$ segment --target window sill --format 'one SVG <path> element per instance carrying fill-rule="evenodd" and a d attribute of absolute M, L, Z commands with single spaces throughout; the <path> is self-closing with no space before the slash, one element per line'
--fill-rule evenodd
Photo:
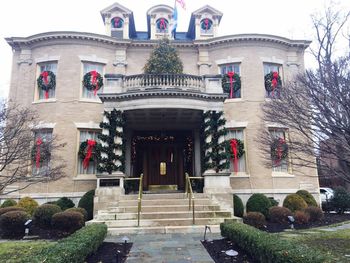
<path fill-rule="evenodd" d="M 235 178 L 250 178 L 250 174 L 248 174 L 244 172 L 236 172 L 238 173 L 231 172 L 230 177 Z"/>
<path fill-rule="evenodd" d="M 272 172 L 272 177 L 279 178 L 294 178 L 295 176 L 295 175 L 287 173 L 288 172 Z"/>
<path fill-rule="evenodd" d="M 102 101 L 99 99 L 91 99 L 85 98 L 81 98 L 80 97 L 79 102 L 88 103 L 93 103 L 102 104 Z"/>
<path fill-rule="evenodd" d="M 225 99 L 224 103 L 231 103 L 237 102 L 241 102 L 245 101 L 241 98 L 229 98 Z"/>
<path fill-rule="evenodd" d="M 53 103 L 57 102 L 57 99 L 55 98 L 50 98 L 48 99 L 42 99 L 33 101 L 32 104 L 48 103 Z"/>
<path fill-rule="evenodd" d="M 96 175 L 94 174 L 77 174 L 77 176 L 72 179 L 75 181 L 82 181 L 97 180 Z"/>

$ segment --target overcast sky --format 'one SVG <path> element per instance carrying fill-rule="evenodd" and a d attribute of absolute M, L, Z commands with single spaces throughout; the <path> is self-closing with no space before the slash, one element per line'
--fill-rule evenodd
<path fill-rule="evenodd" d="M 101 34 L 105 33 L 100 11 L 115 2 L 110 0 L 62 0 L 58 1 L 46 0 L 14 0 L 10 1 L 3 1 L 0 11 L 0 97 L 7 97 L 10 79 L 10 72 L 12 60 L 12 50 L 3 38 L 7 37 L 24 37 L 43 32 L 64 30 L 88 32 Z M 254 0 L 243 0 L 238 1 L 232 0 L 184 0 L 186 4 L 186 10 L 178 9 L 178 15 L 179 23 L 177 31 L 187 31 L 190 16 L 192 12 L 208 4 L 224 13 L 219 30 L 219 35 L 227 35 L 243 33 L 260 33 L 277 35 L 295 39 L 302 39 L 313 40 L 313 32 L 310 15 L 322 9 L 330 0 Z M 136 30 L 141 31 L 146 30 L 146 11 L 151 7 L 158 4 L 163 4 L 174 6 L 174 0 L 121 0 L 116 1 L 133 11 L 136 24 Z M 350 0 L 339 0 L 335 2 L 345 10 L 350 10 Z M 311 65 L 311 59 L 306 56 L 306 66 Z"/>

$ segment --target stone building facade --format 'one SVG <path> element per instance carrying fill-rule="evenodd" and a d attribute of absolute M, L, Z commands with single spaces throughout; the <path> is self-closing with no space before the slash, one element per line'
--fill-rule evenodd
<path fill-rule="evenodd" d="M 264 166 L 256 141 L 259 131 L 263 127 L 269 129 L 274 136 L 282 137 L 288 142 L 288 128 L 260 122 L 261 104 L 272 95 L 265 90 L 264 75 L 277 71 L 284 84 L 297 73 L 304 70 L 304 52 L 311 42 L 303 40 L 292 40 L 274 35 L 249 34 L 218 36 L 218 30 L 223 13 L 209 6 L 205 6 L 192 13 L 187 32 L 171 33 L 173 8 L 163 5 L 154 6 L 147 11 L 147 32 L 140 32 L 136 30 L 132 11 L 116 3 L 100 11 L 107 31 L 105 35 L 70 31 L 41 33 L 27 37 L 13 37 L 5 39 L 13 49 L 12 77 L 9 99 L 33 108 L 40 113 L 41 125 L 35 133 L 51 133 L 68 143 L 60 153 L 66 162 L 65 177 L 57 181 L 37 184 L 11 194 L 16 198 L 29 195 L 43 201 L 65 196 L 78 200 L 85 191 L 97 188 L 99 194 L 124 195 L 125 178 L 144 176 L 144 189 L 149 190 L 153 187 L 165 185 L 180 191 L 184 189 L 185 172 L 197 177 L 204 176 L 204 192 L 228 196 L 234 192 L 245 200 L 253 193 L 262 193 L 281 201 L 286 194 L 293 193 L 300 189 L 308 190 L 317 197 L 319 190 L 317 170 L 309 168 L 295 168 L 291 159 L 283 160 L 271 170 Z M 244 143 L 245 154 L 238 160 L 238 167 L 235 172 L 232 163 L 229 170 L 217 172 L 211 169 L 203 170 L 203 143 L 201 130 L 203 112 L 223 112 L 228 132 L 225 139 L 238 138 Z M 123 155 L 124 169 L 106 173 L 99 173 L 93 160 L 85 170 L 78 154 L 80 144 L 88 139 L 97 139 L 97 133 L 109 134 L 99 126 L 105 120 L 104 111 L 111 113 L 114 109 L 123 113 L 125 124 L 114 140 L 125 147 L 123 151 L 117 149 L 115 154 Z M 184 76 L 148 76 L 143 74 L 143 68 L 158 40 L 167 36 L 176 48 L 184 66 Z M 231 98 L 222 90 L 221 75 L 233 71 L 241 77 L 241 89 L 235 92 Z M 103 76 L 104 85 L 96 94 L 82 85 L 83 76 L 90 71 L 97 71 Z M 54 72 L 57 86 L 47 94 L 37 86 L 37 80 L 40 73 L 48 70 Z M 116 164 L 121 165 L 120 160 L 114 160 Z"/>

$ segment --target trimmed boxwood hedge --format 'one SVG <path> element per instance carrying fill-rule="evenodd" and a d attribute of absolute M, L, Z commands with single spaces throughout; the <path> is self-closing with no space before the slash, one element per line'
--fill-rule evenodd
<path fill-rule="evenodd" d="M 70 236 L 59 241 L 56 245 L 44 249 L 30 262 L 39 262 L 62 263 L 80 263 L 85 262 L 85 258 L 92 253 L 96 252 L 98 248 L 103 242 L 106 236 L 107 232 L 107 226 L 104 224 L 91 224 L 91 225 L 84 227 L 76 232 Z"/>
<path fill-rule="evenodd" d="M 221 231 L 221 235 L 230 239 L 236 243 L 241 248 L 246 251 L 251 251 L 251 256 L 255 258 L 258 261 L 264 263 L 284 263 L 288 262 L 293 263 L 319 263 L 330 262 L 328 256 L 319 251 L 289 240 L 282 239 L 277 236 L 259 230 L 247 225 L 239 223 L 223 223 L 220 225 Z"/>
<path fill-rule="evenodd" d="M 234 216 L 241 217 L 243 217 L 244 211 L 244 206 L 242 201 L 240 197 L 235 194 L 233 194 L 234 210 Z"/>

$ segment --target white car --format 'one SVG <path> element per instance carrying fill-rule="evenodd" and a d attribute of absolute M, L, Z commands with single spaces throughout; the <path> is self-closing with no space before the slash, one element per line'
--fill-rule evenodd
<path fill-rule="evenodd" d="M 320 192 L 321 202 L 326 202 L 327 200 L 329 201 L 333 198 L 334 194 L 334 193 L 333 189 L 326 187 L 320 187 Z"/>

